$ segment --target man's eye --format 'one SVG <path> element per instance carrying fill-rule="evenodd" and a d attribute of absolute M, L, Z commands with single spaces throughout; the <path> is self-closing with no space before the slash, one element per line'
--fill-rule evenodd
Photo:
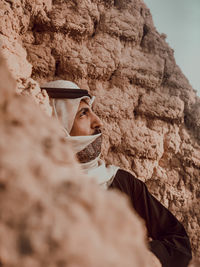
<path fill-rule="evenodd" d="M 84 110 L 80 113 L 80 117 L 82 117 L 86 115 L 87 115 L 87 110 Z"/>

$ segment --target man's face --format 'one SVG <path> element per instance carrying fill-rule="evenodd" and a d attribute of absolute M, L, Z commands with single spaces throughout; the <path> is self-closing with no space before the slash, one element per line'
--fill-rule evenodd
<path fill-rule="evenodd" d="M 77 113 L 75 117 L 74 123 L 72 129 L 70 133 L 71 136 L 81 136 L 92 135 L 96 134 L 100 132 L 100 128 L 102 127 L 102 123 L 100 119 L 92 110 L 85 100 L 81 100 Z"/>

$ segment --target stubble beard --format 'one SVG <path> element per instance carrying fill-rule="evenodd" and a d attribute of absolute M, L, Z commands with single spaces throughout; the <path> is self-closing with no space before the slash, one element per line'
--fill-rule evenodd
<path fill-rule="evenodd" d="M 80 163 L 86 163 L 91 161 L 98 157 L 101 153 L 102 136 L 100 136 L 96 139 L 84 149 L 76 154 L 77 158 Z M 101 133 L 101 131 L 97 129 L 93 135 Z"/>

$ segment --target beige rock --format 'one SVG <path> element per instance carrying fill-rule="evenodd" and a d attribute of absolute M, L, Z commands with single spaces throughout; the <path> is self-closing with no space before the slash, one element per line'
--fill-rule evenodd
<path fill-rule="evenodd" d="M 189 267 L 200 267 L 200 262 L 198 260 L 194 260 L 190 263 Z"/>
<path fill-rule="evenodd" d="M 146 182 L 151 192 L 167 206 L 183 223 L 190 236 L 194 255 L 199 258 L 200 231 L 199 226 L 200 221 L 199 206 L 200 148 L 199 99 L 186 78 L 176 64 L 172 50 L 165 41 L 166 36 L 157 32 L 153 24 L 150 11 L 141 0 L 107 1 L 100 0 L 66 1 L 59 0 L 53 1 L 15 1 L 10 4 L 6 1 L 2 0 L 1 5 L 0 22 L 1 38 L 4 42 L 4 49 L 9 65 L 18 81 L 18 91 L 23 91 L 41 99 L 41 94 L 32 79 L 39 83 L 55 79 L 68 79 L 77 83 L 81 87 L 87 89 L 98 98 L 94 108 L 104 123 L 104 133 L 103 156 L 106 160 L 129 170 Z M 44 109 L 51 113 L 44 95 Z M 31 82 L 36 93 L 31 92 Z M 33 71 L 30 77 L 31 66 Z"/>
<path fill-rule="evenodd" d="M 150 94 L 143 95 L 140 100 L 140 104 L 137 110 L 137 112 L 143 114 L 147 117 L 159 118 L 160 119 L 166 121 L 164 120 L 176 121 L 176 123 L 181 122 L 183 119 L 184 106 L 184 102 L 177 97 L 176 96 L 164 95 L 163 94 L 150 92 Z"/>
<path fill-rule="evenodd" d="M 23 48 L 21 43 L 16 38 L 4 36 L 5 35 L 0 35 L 1 47 L 1 51 L 6 59 L 9 69 L 12 73 L 16 80 L 19 79 L 26 79 L 30 77 L 32 70 L 32 66 L 27 60 L 27 53 L 25 49 Z"/>

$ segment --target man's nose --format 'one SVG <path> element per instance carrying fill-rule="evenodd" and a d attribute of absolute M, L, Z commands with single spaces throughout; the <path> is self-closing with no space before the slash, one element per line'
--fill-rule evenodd
<path fill-rule="evenodd" d="M 97 128 L 101 128 L 103 125 L 103 124 L 100 118 L 93 112 L 92 129 L 93 127 L 93 129 Z"/>

